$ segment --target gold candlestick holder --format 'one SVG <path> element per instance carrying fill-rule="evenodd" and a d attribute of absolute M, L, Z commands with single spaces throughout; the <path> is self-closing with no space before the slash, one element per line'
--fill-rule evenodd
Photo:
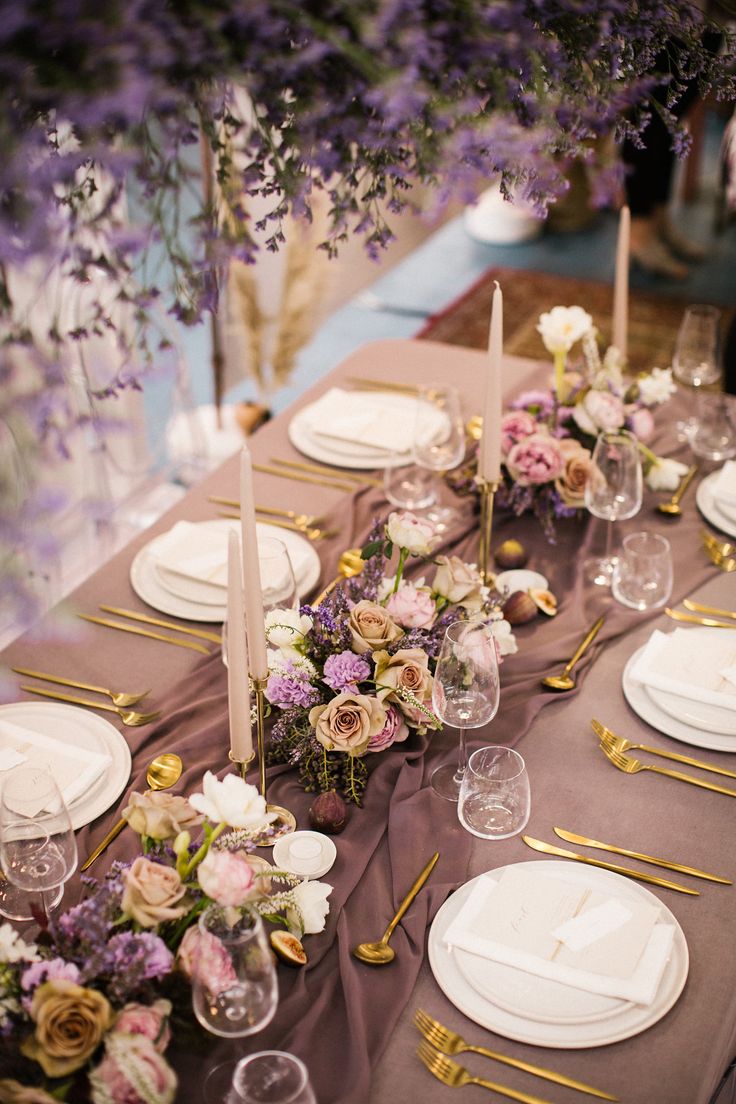
<path fill-rule="evenodd" d="M 493 482 L 482 479 L 476 479 L 480 497 L 479 569 L 484 585 L 490 585 L 491 571 L 490 567 L 494 498 L 499 482 Z"/>
<path fill-rule="evenodd" d="M 283 806 L 267 803 L 267 792 L 265 750 L 265 690 L 268 678 L 250 678 L 254 693 L 256 708 L 256 744 L 259 763 L 259 785 L 262 796 L 266 802 L 266 811 L 270 814 L 275 814 L 275 818 L 269 823 L 268 828 L 263 834 L 254 838 L 255 846 L 266 847 L 272 846 L 278 839 L 295 831 L 296 827 L 296 817 Z"/>

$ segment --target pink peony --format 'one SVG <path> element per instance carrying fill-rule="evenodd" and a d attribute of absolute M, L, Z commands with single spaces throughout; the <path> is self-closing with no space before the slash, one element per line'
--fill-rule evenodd
<path fill-rule="evenodd" d="M 409 733 L 409 729 L 398 709 L 392 705 L 386 707 L 386 722 L 382 731 L 369 740 L 367 751 L 372 752 L 381 752 L 396 742 L 400 742 L 406 739 Z"/>
<path fill-rule="evenodd" d="M 625 419 L 623 403 L 619 397 L 607 391 L 590 390 L 578 404 L 573 408 L 573 419 L 583 432 L 594 436 L 600 431 L 613 431 L 623 426 Z"/>
<path fill-rule="evenodd" d="M 211 849 L 197 868 L 197 874 L 200 886 L 205 894 L 222 906 L 242 906 L 252 893 L 254 878 L 253 870 L 245 857 L 236 852 Z"/>
<path fill-rule="evenodd" d="M 557 440 L 540 431 L 513 446 L 506 459 L 506 464 L 512 479 L 521 485 L 544 484 L 557 478 L 564 470 L 565 462 Z"/>
<path fill-rule="evenodd" d="M 191 980 L 195 975 L 205 982 L 211 993 L 223 992 L 238 980 L 229 956 L 219 940 L 210 933 L 204 932 L 197 926 L 192 926 L 186 931 L 178 950 L 177 963 L 184 974 Z"/>
<path fill-rule="evenodd" d="M 171 1033 L 167 1022 L 172 1008 L 170 1001 L 158 998 L 151 1006 L 133 1002 L 126 1004 L 117 1017 L 112 1029 L 113 1033 L 121 1033 L 131 1035 L 139 1035 L 149 1039 L 159 1053 L 163 1053 L 169 1043 Z"/>
<path fill-rule="evenodd" d="M 538 428 L 537 422 L 531 414 L 524 410 L 516 410 L 504 414 L 501 420 L 501 455 L 506 456 L 514 444 L 535 433 Z"/>
<path fill-rule="evenodd" d="M 176 1096 L 177 1080 L 174 1072 L 150 1040 L 144 1034 L 129 1034 L 112 1032 L 107 1038 L 105 1044 L 105 1055 L 99 1065 L 89 1073 L 92 1104 L 172 1104 Z"/>
<path fill-rule="evenodd" d="M 405 585 L 390 596 L 385 607 L 395 623 L 406 629 L 419 628 L 419 629 L 430 628 L 436 618 L 436 610 L 435 603 L 429 591 L 425 589 L 418 589 L 412 585 Z"/>
<path fill-rule="evenodd" d="M 655 429 L 654 417 L 649 409 L 642 407 L 640 408 L 635 408 L 629 412 L 628 419 L 629 428 L 639 441 L 646 442 L 652 437 Z"/>

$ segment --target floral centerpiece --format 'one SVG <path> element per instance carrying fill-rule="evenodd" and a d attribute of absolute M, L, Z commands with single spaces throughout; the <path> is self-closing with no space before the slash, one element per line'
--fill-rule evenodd
<path fill-rule="evenodd" d="M 273 611 L 267 617 L 267 636 L 271 646 L 266 696 L 276 715 L 271 732 L 270 759 L 297 765 L 301 782 L 307 790 L 341 791 L 348 800 L 358 803 L 367 782 L 371 758 L 416 735 L 441 727 L 432 709 L 433 670 L 448 623 L 463 618 L 481 618 L 491 623 L 499 657 L 516 651 L 516 642 L 476 568 L 455 556 L 431 555 L 436 533 L 431 523 L 406 511 L 392 513 L 385 524 L 377 524 L 362 552 L 366 564 L 360 575 L 334 589 L 319 605 L 302 607 L 300 613 Z M 423 578 L 410 582 L 403 575 L 409 557 L 423 558 L 435 568 L 431 583 Z M 396 552 L 399 560 L 391 574 L 388 566 Z"/>
<path fill-rule="evenodd" d="M 79 1100 L 81 1095 L 95 1104 L 170 1104 L 176 1095 L 177 1077 L 164 1056 L 171 1037 L 172 1010 L 178 989 L 197 972 L 210 981 L 218 968 L 227 985 L 216 938 L 199 930 L 197 918 L 211 902 L 218 904 L 235 919 L 247 908 L 301 936 L 323 930 L 331 886 L 272 869 L 264 860 L 252 856 L 252 838 L 271 818 L 257 789 L 232 773 L 219 780 L 207 771 L 201 792 L 186 798 L 161 791 L 133 795 L 122 815 L 141 837 L 142 852 L 131 864 L 114 863 L 102 884 L 85 876 L 88 897 L 46 924 L 35 942 L 26 942 L 8 923 L 0 926 L 0 1070 L 1 1104 L 52 1104 L 60 1099 Z M 195 829 L 202 834 L 193 842 Z"/>
<path fill-rule="evenodd" d="M 517 516 L 531 510 L 540 521 L 549 540 L 554 541 L 554 519 L 575 515 L 584 505 L 584 497 L 596 436 L 601 432 L 628 428 L 638 439 L 646 483 L 652 490 L 675 490 L 687 466 L 670 458 L 658 457 L 647 445 L 654 431 L 653 409 L 668 399 L 676 390 L 670 369 L 654 368 L 649 372 L 626 378 L 622 353 L 613 345 L 601 356 L 593 318 L 579 306 L 558 306 L 540 316 L 538 328 L 547 351 L 554 357 L 554 383 L 551 388 L 528 391 L 518 396 L 501 419 L 502 482 L 495 498 L 498 506 L 510 508 Z M 467 469 L 452 481 L 457 490 L 468 489 L 472 472 Z M 579 343 L 580 355 L 571 362 L 569 353 Z"/>

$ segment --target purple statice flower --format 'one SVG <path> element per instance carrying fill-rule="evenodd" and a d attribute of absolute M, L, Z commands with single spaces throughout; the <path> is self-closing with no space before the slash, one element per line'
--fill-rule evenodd
<path fill-rule="evenodd" d="M 289 706 L 297 706 L 303 708 L 309 708 L 320 701 L 320 692 L 310 683 L 308 673 L 302 669 L 291 660 L 287 660 L 283 668 L 273 672 L 269 677 L 266 689 L 266 696 L 271 703 L 281 708 Z"/>
<path fill-rule="evenodd" d="M 358 683 L 368 678 L 371 669 L 369 663 L 362 657 L 353 652 L 348 650 L 329 656 L 325 662 L 323 681 L 332 689 L 338 692 L 347 691 L 356 692 Z"/>
<path fill-rule="evenodd" d="M 20 979 L 21 988 L 26 995 L 22 999 L 23 1007 L 29 1011 L 33 992 L 38 986 L 47 981 L 61 978 L 78 984 L 80 978 L 80 970 L 74 963 L 67 962 L 60 958 L 53 958 L 31 963 L 23 972 Z"/>

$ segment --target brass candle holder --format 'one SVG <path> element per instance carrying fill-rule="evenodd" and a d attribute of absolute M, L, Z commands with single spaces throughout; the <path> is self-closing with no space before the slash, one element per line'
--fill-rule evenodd
<path fill-rule="evenodd" d="M 484 479 L 476 479 L 480 499 L 479 567 L 480 574 L 484 585 L 490 585 L 491 572 L 490 567 L 494 497 L 499 485 L 496 481 L 491 482 Z"/>
<path fill-rule="evenodd" d="M 266 800 L 266 812 L 276 815 L 262 835 L 255 837 L 254 841 L 257 846 L 266 847 L 271 846 L 280 838 L 296 830 L 296 817 L 283 806 L 267 803 L 267 792 L 265 750 L 265 690 L 268 678 L 251 678 L 251 684 L 254 692 L 256 708 L 256 744 L 259 763 L 259 786 L 262 797 Z"/>

